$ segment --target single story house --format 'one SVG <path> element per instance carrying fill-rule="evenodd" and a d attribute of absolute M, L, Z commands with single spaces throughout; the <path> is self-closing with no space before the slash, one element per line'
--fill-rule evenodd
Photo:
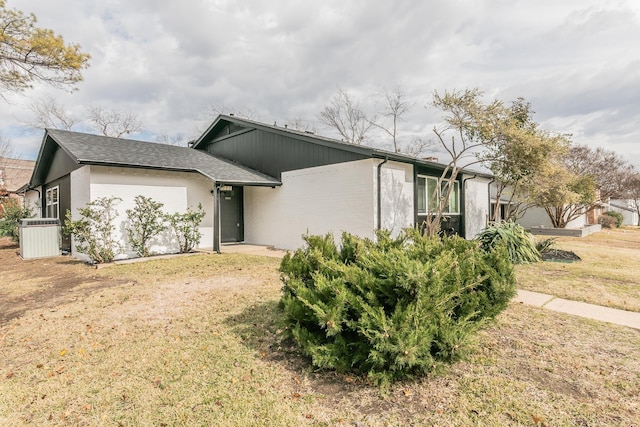
<path fill-rule="evenodd" d="M 436 185 L 445 165 L 370 147 L 350 144 L 304 132 L 221 114 L 201 136 L 187 147 L 106 137 L 52 129 L 46 130 L 26 198 L 37 205 L 41 216 L 63 218 L 67 208 L 77 217 L 77 209 L 98 197 L 115 196 L 120 197 L 118 232 L 122 241 L 126 241 L 124 228 L 125 210 L 132 208 L 134 196 L 143 195 L 163 203 L 166 212 L 180 211 L 202 204 L 206 214 L 200 228 L 203 237 L 199 247 L 219 250 L 221 243 L 241 242 L 293 249 L 302 245 L 302 235 L 332 233 L 338 237 L 343 230 L 365 237 L 373 237 L 376 229 L 384 228 L 396 233 L 403 228 L 421 224 L 428 213 L 427 201 L 439 190 Z M 466 171 L 458 176 L 449 203 L 447 218 L 443 227 L 471 239 L 486 226 L 489 210 L 489 187 L 491 175 Z M 174 244 L 168 238 L 151 249 L 159 253 L 176 251 Z M 68 238 L 65 249 L 73 249 Z"/>
<path fill-rule="evenodd" d="M 521 217 L 516 220 L 516 222 L 526 228 L 533 228 L 537 227 L 544 228 L 553 228 L 552 222 L 544 208 L 535 206 L 528 209 Z M 579 229 L 591 224 L 595 224 L 596 222 L 590 219 L 592 215 L 585 209 L 581 209 L 580 213 L 576 218 L 569 222 L 565 228 L 570 229 Z"/>
<path fill-rule="evenodd" d="M 637 202 L 633 199 L 611 199 L 609 202 L 609 210 L 622 214 L 623 218 L 623 225 L 628 225 L 635 226 L 640 224 L 637 206 Z"/>

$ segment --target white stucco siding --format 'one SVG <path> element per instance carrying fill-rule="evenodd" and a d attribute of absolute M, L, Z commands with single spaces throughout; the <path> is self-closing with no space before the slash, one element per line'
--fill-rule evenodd
<path fill-rule="evenodd" d="M 213 198 L 211 194 L 213 183 L 207 179 L 196 173 L 147 170 L 141 169 L 91 166 L 89 189 L 90 201 L 102 197 L 117 197 L 123 200 L 117 204 L 116 233 L 121 242 L 125 244 L 126 256 L 130 257 L 135 255 L 126 245 L 126 234 L 125 223 L 127 219 L 126 210 L 134 208 L 134 200 L 136 196 L 141 195 L 148 197 L 163 204 L 162 210 L 166 213 L 183 212 L 189 207 L 195 210 L 200 202 L 206 214 L 201 224 L 200 229 L 202 236 L 199 247 L 213 247 Z M 169 253 L 178 251 L 177 244 L 168 230 L 155 239 L 151 251 L 157 253 Z M 72 181 L 72 195 L 74 190 Z"/>
<path fill-rule="evenodd" d="M 382 217 L 381 225 L 383 229 L 391 230 L 392 235 L 397 235 L 402 229 L 414 226 L 414 198 L 413 165 L 396 162 L 388 162 L 382 165 L 381 174 L 381 219 Z M 374 210 L 377 226 L 377 189 L 374 185 Z M 374 182 L 377 182 L 377 166 L 382 160 L 373 161 Z"/>
<path fill-rule="evenodd" d="M 464 218 L 465 222 L 465 238 L 472 239 L 485 228 L 490 214 L 489 195 L 489 179 L 465 175 L 463 176 L 464 188 L 465 214 Z"/>
<path fill-rule="evenodd" d="M 375 229 L 375 183 L 376 165 L 380 162 L 371 159 L 310 168 L 282 173 L 282 186 L 274 188 L 254 187 L 245 187 L 244 198 L 245 242 L 255 244 L 265 244 L 284 249 L 295 249 L 303 244 L 302 236 L 307 233 L 312 234 L 324 234 L 331 232 L 338 240 L 343 230 L 364 237 L 372 237 Z"/>

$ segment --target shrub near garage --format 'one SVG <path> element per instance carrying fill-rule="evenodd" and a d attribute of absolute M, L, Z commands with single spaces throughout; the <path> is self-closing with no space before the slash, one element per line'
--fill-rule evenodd
<path fill-rule="evenodd" d="M 139 257 L 146 257 L 151 254 L 149 246 L 152 239 L 168 227 L 164 223 L 164 215 L 161 209 L 163 204 L 143 195 L 139 195 L 134 198 L 135 205 L 134 209 L 127 209 L 126 212 L 129 222 L 126 230 L 130 245 Z"/>
<path fill-rule="evenodd" d="M 293 339 L 317 367 L 365 375 L 378 384 L 427 373 L 440 363 L 455 361 L 463 355 L 466 343 L 476 330 L 503 310 L 515 292 L 515 280 L 513 270 L 504 246 L 486 251 L 481 250 L 476 243 L 455 237 L 441 239 L 423 236 L 417 230 L 406 230 L 396 238 L 391 238 L 388 232 L 379 232 L 376 242 L 344 233 L 338 250 L 332 236 L 306 236 L 306 247 L 284 257 L 280 268 L 284 285 L 281 303 Z"/>
<path fill-rule="evenodd" d="M 602 215 L 606 215 L 614 218 L 615 220 L 615 228 L 619 228 L 623 225 L 624 219 L 623 215 L 621 213 L 614 211 L 607 211 Z M 613 227 L 609 227 L 607 228 L 611 228 Z"/>
<path fill-rule="evenodd" d="M 116 228 L 114 222 L 118 214 L 115 207 L 122 199 L 115 197 L 102 197 L 90 202 L 78 210 L 80 218 L 75 220 L 72 217 L 71 211 L 67 209 L 66 218 L 64 224 L 64 231 L 69 234 L 73 235 L 75 242 L 75 247 L 78 252 L 86 254 L 94 264 L 111 262 L 121 249 L 119 242 L 114 238 L 113 233 Z"/>
<path fill-rule="evenodd" d="M 617 227 L 617 219 L 613 216 L 606 213 L 599 216 L 597 221 L 603 228 L 607 228 L 611 229 Z"/>

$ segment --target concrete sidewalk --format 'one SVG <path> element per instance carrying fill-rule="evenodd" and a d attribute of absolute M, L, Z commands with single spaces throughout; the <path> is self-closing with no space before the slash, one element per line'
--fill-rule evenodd
<path fill-rule="evenodd" d="M 518 290 L 517 295 L 514 299 L 514 301 L 559 312 L 611 323 L 638 329 L 640 329 L 640 313 L 605 307 L 597 305 L 574 301 L 556 297 L 552 295 L 522 290 Z"/>
<path fill-rule="evenodd" d="M 269 256 L 267 257 L 283 258 L 287 251 L 276 249 L 272 247 L 258 245 L 254 245 L 241 243 L 223 243 L 221 246 L 221 253 L 238 253 L 252 255 Z"/>

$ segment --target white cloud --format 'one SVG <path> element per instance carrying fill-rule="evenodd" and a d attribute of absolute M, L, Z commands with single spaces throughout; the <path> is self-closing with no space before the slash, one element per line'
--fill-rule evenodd
<path fill-rule="evenodd" d="M 603 2 L 596 0 L 522 0 L 369 2 L 364 0 L 309 2 L 289 0 L 261 1 L 198 0 L 183 2 L 164 0 L 130 0 L 33 2 L 26 0 L 9 0 L 9 6 L 36 13 L 42 26 L 53 28 L 68 41 L 77 42 L 92 55 L 92 62 L 76 92 L 70 93 L 39 86 L 22 96 L 8 96 L 10 103 L 0 104 L 3 131 L 25 147 L 38 147 L 39 136 L 30 142 L 15 132 L 20 118 L 28 114 L 27 104 L 48 93 L 76 112 L 91 104 L 138 112 L 148 131 L 191 134 L 210 104 L 255 111 L 267 124 L 300 118 L 317 123 L 317 114 L 339 86 L 371 104 L 381 86 L 392 87 L 400 83 L 416 106 L 403 124 L 405 139 L 411 134 L 428 134 L 438 115 L 424 108 L 433 91 L 478 87 L 488 95 L 510 101 L 520 96 L 532 102 L 538 120 L 553 130 L 573 132 L 575 141 L 625 150 L 633 162 L 640 165 L 640 153 L 632 147 L 640 138 L 636 125 L 640 120 L 640 47 L 640 4 L 634 0 Z M 34 148 L 24 148 L 27 156 L 34 156 Z"/>

